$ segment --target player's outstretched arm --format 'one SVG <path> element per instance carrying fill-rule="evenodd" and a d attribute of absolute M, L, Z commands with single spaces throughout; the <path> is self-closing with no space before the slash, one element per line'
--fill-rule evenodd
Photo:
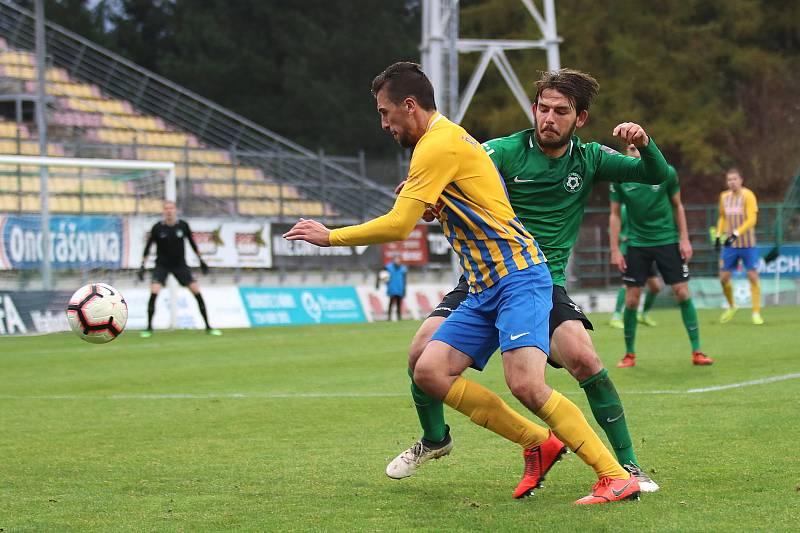
<path fill-rule="evenodd" d="M 640 149 L 647 147 L 650 141 L 649 137 L 643 128 L 638 124 L 631 122 L 624 122 L 617 125 L 614 129 L 612 133 L 614 136 L 619 137 L 627 144 L 633 144 Z"/>
<path fill-rule="evenodd" d="M 331 246 L 330 239 L 331 230 L 322 224 L 314 220 L 300 218 L 298 222 L 287 232 L 282 235 L 286 240 L 302 240 L 321 247 L 326 247 Z"/>
<path fill-rule="evenodd" d="M 366 245 L 390 242 L 406 239 L 424 212 L 426 207 L 423 202 L 402 196 L 397 198 L 395 205 L 390 212 L 382 216 L 362 224 L 336 229 L 332 231 L 317 221 L 300 219 L 283 237 L 289 240 L 302 240 L 318 246 L 349 246 Z"/>
<path fill-rule="evenodd" d="M 634 144 L 639 150 L 641 158 L 630 158 L 618 153 L 602 152 L 596 177 L 600 180 L 622 182 L 636 182 L 652 184 L 659 184 L 675 176 L 675 171 L 667 162 L 657 145 L 639 124 L 629 122 L 625 122 L 616 126 L 613 131 L 613 135 L 619 137 L 627 144 Z"/>

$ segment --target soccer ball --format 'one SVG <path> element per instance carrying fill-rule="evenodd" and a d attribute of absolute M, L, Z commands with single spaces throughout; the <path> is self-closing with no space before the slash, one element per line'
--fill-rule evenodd
<path fill-rule="evenodd" d="M 120 335 L 124 329 L 128 318 L 128 311 L 127 304 L 119 291 L 111 286 L 103 283 L 92 283 L 82 287 L 75 292 L 69 301 L 66 312 L 68 321 L 71 328 L 80 338 L 88 342 L 98 344 L 110 342 Z"/>

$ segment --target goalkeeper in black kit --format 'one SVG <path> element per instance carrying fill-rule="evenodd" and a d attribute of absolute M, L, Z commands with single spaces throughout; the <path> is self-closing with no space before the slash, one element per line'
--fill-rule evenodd
<path fill-rule="evenodd" d="M 152 276 L 151 292 L 148 304 L 148 318 L 147 329 L 141 332 L 141 337 L 147 338 L 152 336 L 152 319 L 154 314 L 156 299 L 164 284 L 168 275 L 172 273 L 181 285 L 189 288 L 197 300 L 200 312 L 205 322 L 206 332 L 211 335 L 222 335 L 221 331 L 210 326 L 204 301 L 199 286 L 185 260 L 185 252 L 184 239 L 187 239 L 190 245 L 200 260 L 200 267 L 203 274 L 208 274 L 208 266 L 202 259 L 187 222 L 177 219 L 177 209 L 174 202 L 168 201 L 164 203 L 164 220 L 156 223 L 152 228 L 144 250 L 142 264 L 138 272 L 139 281 L 144 281 L 145 265 L 152 243 L 156 244 L 156 261 Z"/>

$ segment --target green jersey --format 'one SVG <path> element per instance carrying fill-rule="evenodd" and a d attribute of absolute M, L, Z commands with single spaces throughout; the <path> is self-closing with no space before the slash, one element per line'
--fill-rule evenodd
<path fill-rule="evenodd" d="M 674 174 L 663 183 L 651 185 L 639 183 L 628 183 L 610 184 L 610 200 L 621 204 L 627 208 L 627 245 L 632 246 L 657 246 L 677 243 L 679 239 L 679 233 L 676 226 L 670 200 L 679 190 L 678 178 Z"/>
<path fill-rule="evenodd" d="M 670 177 L 670 168 L 652 138 L 647 147 L 640 149 L 641 159 L 625 156 L 614 150 L 595 142 L 584 143 L 574 136 L 565 154 L 558 158 L 552 158 L 543 153 L 536 142 L 534 129 L 529 129 L 511 135 L 486 142 L 484 146 L 504 180 L 511 204 L 519 218 L 534 237 L 547 258 L 554 284 L 564 285 L 566 264 L 576 239 L 589 195 L 596 181 L 660 183 Z"/>

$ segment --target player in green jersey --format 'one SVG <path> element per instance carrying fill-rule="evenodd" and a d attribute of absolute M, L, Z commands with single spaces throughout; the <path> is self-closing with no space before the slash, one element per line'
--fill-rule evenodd
<path fill-rule="evenodd" d="M 634 451 L 620 398 L 587 333 L 593 326 L 580 308 L 569 298 L 564 287 L 566 263 L 577 236 L 591 189 L 596 181 L 639 181 L 656 184 L 669 177 L 669 167 L 655 143 L 639 125 L 628 122 L 617 125 L 613 134 L 641 148 L 642 159 L 630 158 L 597 143 L 583 143 L 574 133 L 587 122 L 589 106 L 600 86 L 588 74 L 568 69 L 543 73 L 537 84 L 537 95 L 532 107 L 537 127 L 484 143 L 485 147 L 504 179 L 511 203 L 518 217 L 535 237 L 546 257 L 553 281 L 553 308 L 550 315 L 551 365 L 566 368 L 584 390 L 595 418 L 606 433 L 620 464 L 636 476 L 643 491 L 655 491 L 659 487 L 640 467 Z M 412 394 L 423 430 L 423 438 L 397 457 L 387 466 L 387 475 L 396 479 L 411 476 L 424 462 L 449 454 L 453 443 L 444 419 L 442 404 L 422 391 L 412 380 Z M 409 349 L 409 368 L 413 369 L 417 359 L 437 328 L 466 297 L 465 283 L 449 293 L 419 328 Z M 533 492 L 557 458 L 542 446 L 524 451 L 525 471 L 514 496 L 521 497 Z"/>
<path fill-rule="evenodd" d="M 700 348 L 699 327 L 696 310 L 692 301 L 688 284 L 689 278 L 688 264 L 693 254 L 689 237 L 677 176 L 673 170 L 669 178 L 662 183 L 651 185 L 624 182 L 610 185 L 611 215 L 610 226 L 619 228 L 620 205 L 626 206 L 629 225 L 627 254 L 622 257 L 619 248 L 612 249 L 612 260 L 623 274 L 623 280 L 626 285 L 626 305 L 624 313 L 624 331 L 626 347 L 626 354 L 616 367 L 623 368 L 632 367 L 637 362 L 634 347 L 637 321 L 637 312 L 642 288 L 654 262 L 657 266 L 666 284 L 671 286 L 680 306 L 682 318 L 691 343 L 693 365 L 710 365 L 714 361 L 702 353 Z M 629 149 L 632 157 L 638 157 L 640 150 Z"/>
<path fill-rule="evenodd" d="M 655 263 L 652 262 L 646 284 L 648 288 L 643 307 L 642 312 L 637 315 L 638 322 L 652 327 L 657 326 L 656 322 L 648 315 L 661 288 Z M 625 205 L 621 205 L 618 229 L 612 226 L 615 222 L 615 218 L 610 219 L 609 235 L 612 254 L 611 263 L 616 264 L 616 260 L 613 253 L 614 249 L 619 249 L 620 254 L 624 256 L 627 250 L 628 242 L 628 235 L 627 213 Z M 618 291 L 614 312 L 609 322 L 610 326 L 616 329 L 624 329 L 622 315 L 625 304 L 626 289 L 624 283 Z M 627 151 L 630 155 L 630 146 Z"/>

